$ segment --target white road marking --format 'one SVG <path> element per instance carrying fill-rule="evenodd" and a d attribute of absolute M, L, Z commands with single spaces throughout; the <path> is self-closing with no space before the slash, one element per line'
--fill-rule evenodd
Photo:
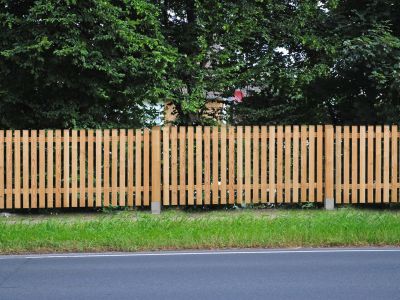
<path fill-rule="evenodd" d="M 298 250 L 294 249 L 290 250 L 270 250 L 248 251 L 215 251 L 193 252 L 158 252 L 136 253 L 104 253 L 68 254 L 61 254 L 25 255 L 18 255 L 0 256 L 0 260 L 21 259 L 43 259 L 66 258 L 87 258 L 110 257 L 135 257 L 158 256 L 188 256 L 211 255 L 235 255 L 258 254 L 293 254 L 316 253 L 350 253 L 388 252 L 400 252 L 400 247 L 395 249 L 320 249 Z"/>

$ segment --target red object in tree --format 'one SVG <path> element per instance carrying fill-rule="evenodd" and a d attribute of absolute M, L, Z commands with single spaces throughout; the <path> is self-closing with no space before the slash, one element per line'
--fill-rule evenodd
<path fill-rule="evenodd" d="M 235 102 L 241 103 L 244 97 L 244 96 L 243 92 L 239 89 L 236 89 L 234 93 L 234 96 Z"/>

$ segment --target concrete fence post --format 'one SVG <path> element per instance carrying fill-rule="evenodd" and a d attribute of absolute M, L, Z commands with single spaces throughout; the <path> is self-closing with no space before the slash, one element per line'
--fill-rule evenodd
<path fill-rule="evenodd" d="M 152 194 L 151 201 L 151 210 L 152 214 L 161 214 L 161 149 L 160 132 L 161 130 L 159 126 L 152 128 L 151 133 L 151 181 L 152 189 L 151 196 Z"/>
<path fill-rule="evenodd" d="M 334 127 L 331 125 L 326 125 L 325 128 L 325 196 L 324 205 L 325 209 L 330 210 L 334 210 L 334 151 Z"/>

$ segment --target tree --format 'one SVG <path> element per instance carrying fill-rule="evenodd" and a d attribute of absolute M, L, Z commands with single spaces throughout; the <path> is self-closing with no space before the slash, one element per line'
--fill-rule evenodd
<path fill-rule="evenodd" d="M 144 0 L 87 1 L 71 0 L 66 1 L 44 0 L 16 1 L 0 0 L 0 126 L 4 128 L 40 128 L 130 127 L 141 126 L 153 120 L 151 110 L 147 109 L 146 103 L 151 103 L 167 97 L 170 89 L 169 84 L 165 79 L 168 69 L 172 68 L 176 57 L 174 50 L 166 44 L 161 32 L 157 7 Z"/>

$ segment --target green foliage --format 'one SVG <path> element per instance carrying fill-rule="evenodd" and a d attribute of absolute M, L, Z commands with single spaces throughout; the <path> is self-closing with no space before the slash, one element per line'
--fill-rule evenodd
<path fill-rule="evenodd" d="M 0 126 L 7 128 L 27 128 L 114 127 L 131 127 L 143 125 L 146 120 L 152 121 L 151 112 L 145 109 L 144 104 L 154 102 L 166 97 L 167 83 L 164 79 L 167 70 L 175 60 L 175 54 L 172 48 L 167 46 L 160 31 L 157 8 L 145 0 L 95 1 L 58 1 L 52 0 L 18 1 L 0 0 Z"/>
<path fill-rule="evenodd" d="M 160 101 L 171 101 L 175 104 L 179 124 L 213 124 L 214 120 L 202 116 L 207 96 L 211 92 L 222 97 L 231 96 L 235 88 L 253 88 L 244 103 L 230 107 L 226 120 L 232 124 L 323 123 L 346 124 L 400 123 L 400 2 L 393 0 L 251 0 L 221 1 L 199 0 L 130 0 L 78 1 L 32 0 L 28 1 L 0 0 L 0 126 L 8 128 L 79 127 L 130 127 L 148 125 L 154 120 L 154 112 L 145 104 Z"/>

